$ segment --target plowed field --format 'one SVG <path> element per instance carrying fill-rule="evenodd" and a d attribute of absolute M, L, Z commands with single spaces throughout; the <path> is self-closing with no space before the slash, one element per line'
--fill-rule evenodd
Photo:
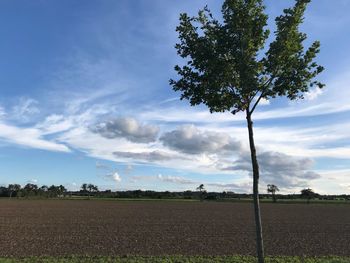
<path fill-rule="evenodd" d="M 255 255 L 255 233 L 252 204 L 246 203 L 196 202 L 129 201 L 128 202 L 89 200 L 0 200 L 0 257 L 13 256 L 38 256 L 45 255 L 56 256 L 79 255 L 223 255 L 241 254 L 246 255 Z M 267 255 L 301 255 L 316 256 L 329 255 L 350 256 L 350 205 L 294 204 L 262 204 L 262 216 L 266 251 Z"/>

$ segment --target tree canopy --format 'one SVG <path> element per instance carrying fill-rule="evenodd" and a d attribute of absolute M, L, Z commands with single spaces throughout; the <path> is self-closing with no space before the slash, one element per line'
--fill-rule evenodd
<path fill-rule="evenodd" d="M 311 0 L 297 0 L 294 7 L 285 9 L 282 14 L 275 19 L 277 28 L 275 32 L 275 38 L 267 48 L 266 43 L 270 33 L 267 27 L 268 16 L 264 12 L 265 7 L 262 0 L 227 0 L 223 2 L 222 11 L 223 17 L 222 21 L 215 19 L 207 7 L 199 11 L 198 17 L 190 17 L 185 13 L 180 14 L 180 23 L 176 30 L 179 34 L 180 43 L 176 44 L 177 53 L 188 61 L 184 66 L 175 65 L 175 69 L 181 78 L 177 80 L 170 79 L 170 83 L 175 91 L 181 91 L 181 99 L 188 99 L 191 105 L 206 104 L 211 112 L 219 112 L 230 111 L 234 113 L 247 110 L 251 114 L 261 99 L 267 99 L 279 96 L 286 96 L 290 99 L 303 98 L 303 92 L 308 91 L 310 87 L 315 85 L 321 88 L 325 85 L 314 79 L 316 75 L 323 71 L 323 67 L 315 63 L 315 58 L 320 49 L 320 41 L 315 41 L 305 50 L 303 43 L 307 37 L 305 33 L 299 32 L 299 26 L 303 21 L 303 16 L 306 6 Z"/>

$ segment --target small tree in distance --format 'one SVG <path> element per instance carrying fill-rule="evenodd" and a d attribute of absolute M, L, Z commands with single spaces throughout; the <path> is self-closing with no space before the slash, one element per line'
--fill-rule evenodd
<path fill-rule="evenodd" d="M 204 184 L 200 184 L 196 189 L 200 192 L 200 200 L 202 201 L 204 199 L 204 195 L 205 191 Z"/>
<path fill-rule="evenodd" d="M 275 38 L 268 47 L 264 46 L 270 33 L 266 28 L 268 17 L 264 12 L 265 7 L 262 0 L 225 0 L 222 6 L 223 21 L 215 19 L 207 7 L 200 11 L 197 17 L 190 17 L 185 13 L 180 14 L 180 23 L 176 30 L 179 34 L 180 43 L 176 44 L 177 54 L 188 61 L 185 66 L 174 66 L 181 79 L 175 80 L 171 79 L 170 83 L 175 91 L 181 91 L 181 99 L 189 99 L 191 106 L 205 104 L 211 112 L 222 112 L 229 111 L 233 114 L 240 112 L 245 112 L 248 130 L 253 176 L 254 216 L 255 214 L 257 250 L 259 263 L 264 262 L 263 240 L 258 188 L 259 184 L 259 170 L 253 133 L 252 115 L 261 100 L 284 96 L 292 100 L 303 97 L 303 92 L 307 92 L 311 86 L 315 85 L 322 89 L 323 84 L 312 79 L 324 70 L 314 60 L 320 49 L 320 44 L 318 40 L 305 50 L 303 43 L 306 39 L 306 34 L 299 32 L 299 26 L 303 21 L 303 17 L 306 7 L 310 0 L 296 0 L 294 7 L 285 9 L 283 14 L 275 19 L 276 25 Z"/>
<path fill-rule="evenodd" d="M 273 202 L 277 202 L 276 193 L 276 192 L 280 190 L 279 189 L 276 185 L 272 184 L 268 184 L 267 187 L 267 192 L 272 194 Z"/>
<path fill-rule="evenodd" d="M 18 194 L 21 189 L 21 186 L 18 184 L 9 184 L 8 186 L 8 190 L 10 194 L 10 198 L 12 198 L 13 193 L 15 192 L 17 197 L 18 197 Z"/>
<path fill-rule="evenodd" d="M 312 189 L 308 188 L 301 190 L 301 197 L 305 199 L 307 199 L 307 203 L 309 204 L 311 199 L 312 199 L 317 195 Z"/>
<path fill-rule="evenodd" d="M 200 191 L 201 193 L 204 189 L 204 184 L 200 184 L 196 189 Z"/>
<path fill-rule="evenodd" d="M 89 183 L 91 184 L 88 184 L 84 183 L 83 185 L 82 183 L 81 190 L 85 195 L 87 193 L 88 195 L 89 200 L 90 198 L 90 196 L 92 192 L 97 192 L 99 191 L 97 186 L 93 184 Z"/>
<path fill-rule="evenodd" d="M 67 191 L 67 190 L 63 185 L 59 185 L 58 188 L 58 193 L 59 197 L 64 197 Z"/>

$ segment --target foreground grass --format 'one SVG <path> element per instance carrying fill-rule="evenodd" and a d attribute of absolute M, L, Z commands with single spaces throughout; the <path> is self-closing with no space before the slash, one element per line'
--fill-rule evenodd
<path fill-rule="evenodd" d="M 154 263 L 224 263 L 253 263 L 257 262 L 256 258 L 251 256 L 229 256 L 219 257 L 185 256 L 172 256 L 154 257 L 146 256 L 148 257 L 136 256 L 127 256 L 125 257 L 64 257 L 60 258 L 48 257 L 39 257 L 17 258 L 0 258 L 0 263 L 16 263 L 20 262 L 27 263 Z M 266 257 L 266 263 L 350 263 L 350 258 L 338 257 Z"/>

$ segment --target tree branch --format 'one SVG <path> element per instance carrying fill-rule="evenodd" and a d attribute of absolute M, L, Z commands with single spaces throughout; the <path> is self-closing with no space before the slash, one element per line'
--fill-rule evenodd
<path fill-rule="evenodd" d="M 252 108 L 249 112 L 250 115 L 253 113 L 259 102 L 263 96 L 264 94 L 264 92 L 262 92 L 259 97 L 254 104 Z"/>
<path fill-rule="evenodd" d="M 274 76 L 270 76 L 272 77 L 264 84 L 263 85 L 263 89 L 259 97 L 254 104 L 252 108 L 249 112 L 251 114 L 252 114 L 260 101 L 265 94 L 266 91 L 269 86 L 272 82 L 275 77 Z M 256 95 L 258 92 L 252 97 L 252 101 L 253 99 Z"/>

